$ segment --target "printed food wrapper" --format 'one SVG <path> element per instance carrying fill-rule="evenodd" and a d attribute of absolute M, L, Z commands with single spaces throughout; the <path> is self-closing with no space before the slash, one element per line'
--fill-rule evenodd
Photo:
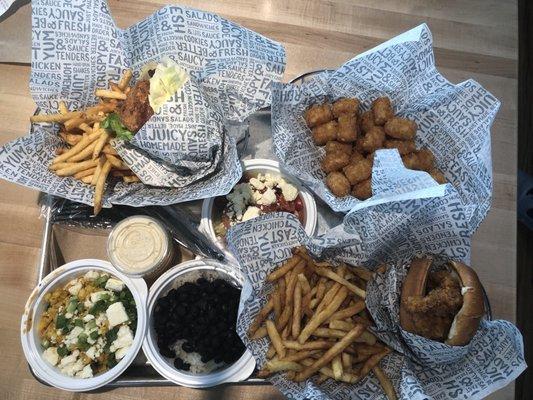
<path fill-rule="evenodd" d="M 0 0 L 0 16 L 4 14 L 11 6 L 15 1 L 16 0 Z"/>
<path fill-rule="evenodd" d="M 31 89 L 32 95 L 42 113 L 56 113 L 59 100 L 65 100 L 70 110 L 83 108 L 96 103 L 95 88 L 108 88 L 108 80 L 118 81 L 126 67 L 134 70 L 134 81 L 139 78 L 141 68 L 150 62 L 160 62 L 168 57 L 185 70 L 189 76 L 184 86 L 162 106 L 129 142 L 116 139 L 112 144 L 128 165 L 141 179 L 143 183 L 128 185 L 120 183 L 109 185 L 104 198 L 104 207 L 112 204 L 147 205 L 162 205 L 226 194 L 240 178 L 242 172 L 233 137 L 226 132 L 225 125 L 242 121 L 256 110 L 271 103 L 271 83 L 280 79 L 284 70 L 285 52 L 281 45 L 214 14 L 179 6 L 167 6 L 140 22 L 124 30 L 118 28 L 112 18 L 105 0 L 83 0 L 62 3 L 34 0 L 32 4 L 33 27 Z M 55 151 L 62 143 L 57 134 L 57 126 L 49 124 L 33 124 L 31 133 L 0 148 L 0 177 L 8 180 L 75 201 L 92 204 L 94 189 L 72 178 L 60 178 L 47 170 Z"/>
<path fill-rule="evenodd" d="M 494 96 L 472 79 L 456 85 L 450 83 L 435 68 L 431 34 L 427 26 L 423 24 L 380 45 L 352 59 L 335 71 L 322 73 L 299 85 L 276 83 L 273 87 L 272 112 L 273 140 L 276 153 L 287 170 L 297 175 L 334 210 L 347 212 L 362 201 L 350 196 L 336 199 L 324 184 L 325 175 L 320 168 L 319 161 L 325 154 L 324 148 L 315 146 L 303 117 L 304 111 L 311 105 L 325 100 L 332 101 L 342 97 L 358 97 L 361 101 L 361 111 L 367 110 L 375 98 L 386 95 L 390 97 L 395 111 L 398 115 L 415 120 L 419 126 L 416 140 L 417 148 L 428 147 L 435 154 L 437 166 L 457 189 L 463 205 L 471 208 L 471 217 L 468 223 L 475 229 L 489 210 L 492 191 L 492 170 L 490 144 L 490 127 L 500 104 Z"/>
<path fill-rule="evenodd" d="M 381 366 L 390 378 L 400 399 L 478 399 L 484 397 L 512 381 L 525 369 L 522 336 L 515 326 L 505 321 L 483 321 L 477 334 L 468 346 L 454 348 L 401 331 L 398 325 L 398 299 L 404 271 L 400 266 L 417 255 L 432 253 L 469 263 L 470 241 L 469 215 L 461 209 L 461 195 L 451 184 L 438 185 L 424 173 L 405 169 L 396 150 L 377 151 L 373 171 L 373 183 L 377 193 L 372 200 L 361 204 L 345 216 L 343 224 L 317 238 L 309 238 L 295 216 L 284 213 L 267 214 L 234 226 L 229 230 L 227 238 L 229 248 L 236 257 L 247 279 L 242 294 L 237 330 L 246 347 L 253 353 L 260 368 L 264 365 L 269 343 L 267 338 L 250 341 L 246 333 L 253 319 L 265 303 L 272 286 L 265 282 L 266 275 L 291 256 L 291 248 L 304 244 L 316 257 L 336 263 L 341 261 L 374 269 L 379 264 L 386 263 L 390 266 L 385 273 L 377 274 L 367 287 L 366 304 L 376 323 L 374 331 L 382 340 L 395 350 L 381 362 Z M 364 380 L 352 385 L 328 380 L 318 386 L 315 376 L 302 383 L 295 383 L 284 378 L 282 374 L 275 374 L 269 380 L 291 399 L 386 399 L 377 379 L 371 372 Z M 393 187 L 388 185 L 391 167 L 397 170 L 397 174 L 417 187 L 417 191 L 405 192 L 402 184 Z"/>

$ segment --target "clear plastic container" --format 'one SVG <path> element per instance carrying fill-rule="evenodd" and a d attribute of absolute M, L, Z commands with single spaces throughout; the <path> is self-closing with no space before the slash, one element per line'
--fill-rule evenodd
<path fill-rule="evenodd" d="M 107 243 L 107 255 L 114 267 L 121 272 L 131 277 L 141 277 L 152 280 L 174 264 L 176 253 L 174 242 L 170 234 L 163 224 L 155 219 L 144 215 L 130 216 L 118 223 L 110 233 Z"/>

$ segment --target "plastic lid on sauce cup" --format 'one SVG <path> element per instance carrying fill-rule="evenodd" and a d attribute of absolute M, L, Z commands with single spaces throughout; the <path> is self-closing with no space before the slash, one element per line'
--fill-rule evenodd
<path fill-rule="evenodd" d="M 108 237 L 107 246 L 107 251 L 108 257 L 114 267 L 126 275 L 134 277 L 140 277 L 152 275 L 158 271 L 163 269 L 167 264 L 173 260 L 174 250 L 172 239 L 169 233 L 163 225 L 156 219 L 143 215 L 129 217 L 119 222 L 113 229 Z"/>

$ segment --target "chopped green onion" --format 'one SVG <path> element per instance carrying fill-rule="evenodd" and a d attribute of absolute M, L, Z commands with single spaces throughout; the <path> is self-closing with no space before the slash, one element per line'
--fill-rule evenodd
<path fill-rule="evenodd" d="M 96 331 L 92 331 L 89 335 L 90 338 L 94 340 L 96 340 L 97 339 L 99 335 L 98 331 L 94 330 Z"/>
<path fill-rule="evenodd" d="M 60 357 L 65 357 L 69 353 L 68 349 L 64 346 L 61 346 L 57 348 L 57 352 Z"/>
<path fill-rule="evenodd" d="M 56 329 L 63 329 L 67 327 L 67 319 L 64 314 L 58 314 L 56 318 L 56 321 L 55 325 Z"/>
<path fill-rule="evenodd" d="M 82 320 L 78 318 L 74 320 L 74 326 L 75 326 L 83 328 L 84 326 L 84 324 Z"/>

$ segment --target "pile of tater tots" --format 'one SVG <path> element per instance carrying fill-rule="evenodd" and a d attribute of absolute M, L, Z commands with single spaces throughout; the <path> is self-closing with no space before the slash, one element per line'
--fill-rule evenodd
<path fill-rule="evenodd" d="M 321 168 L 326 174 L 326 185 L 335 196 L 340 197 L 351 195 L 361 200 L 372 197 L 371 176 L 375 150 L 396 148 L 400 154 L 406 168 L 426 171 L 439 183 L 446 183 L 445 177 L 435 166 L 435 157 L 429 149 L 416 149 L 415 140 L 418 125 L 412 120 L 395 116 L 389 97 L 380 97 L 375 100 L 369 110 L 359 114 L 360 101 L 356 98 L 342 98 L 332 103 L 316 104 L 308 108 L 303 117 L 311 130 L 314 143 L 318 146 L 325 146 L 326 155 L 321 162 Z"/>

